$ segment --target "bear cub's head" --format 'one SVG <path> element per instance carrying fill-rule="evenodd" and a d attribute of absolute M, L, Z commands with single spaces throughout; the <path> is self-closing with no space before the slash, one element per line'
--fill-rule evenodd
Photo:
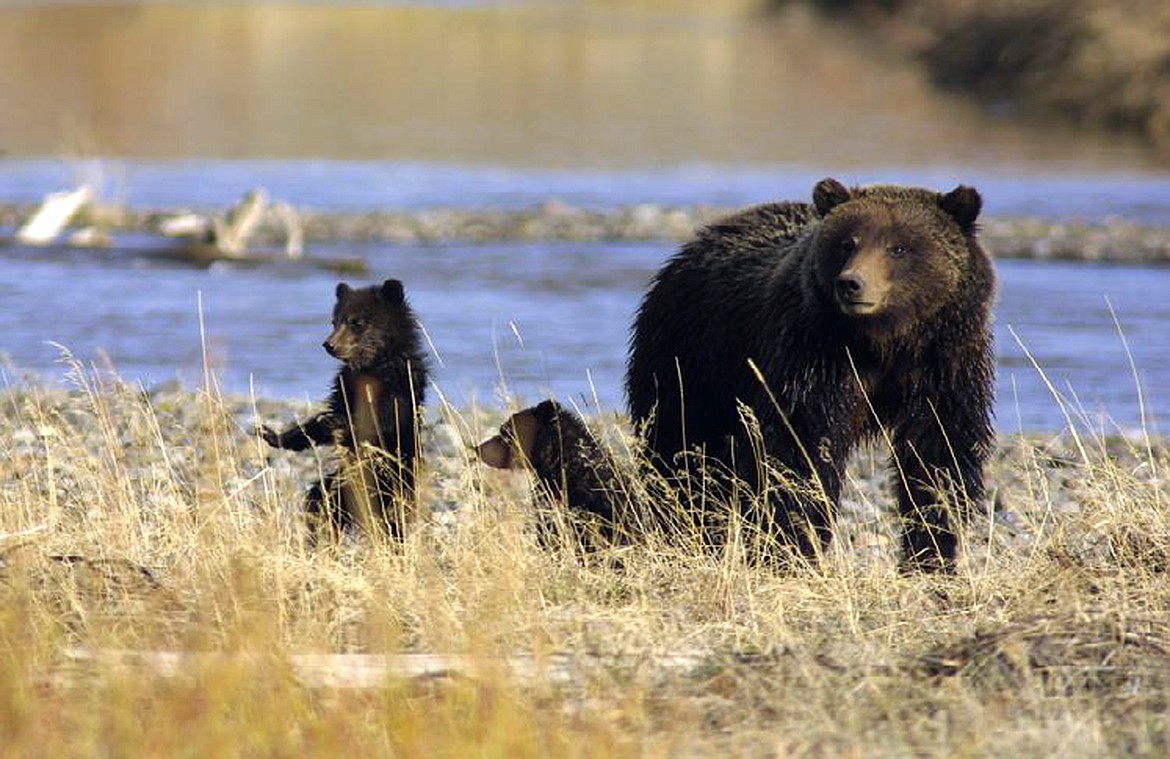
<path fill-rule="evenodd" d="M 550 435 L 557 435 L 562 422 L 567 421 L 566 412 L 556 401 L 546 400 L 536 406 L 522 410 L 511 416 L 499 429 L 499 433 L 476 447 L 476 454 L 481 461 L 495 468 L 512 469 L 524 466 L 531 467 L 535 464 L 534 458 L 538 449 L 538 441 L 543 441 Z"/>
<path fill-rule="evenodd" d="M 324 350 L 354 370 L 370 368 L 386 357 L 411 347 L 416 326 L 414 315 L 406 301 L 402 283 L 395 279 L 387 279 L 381 285 L 355 289 L 343 282 L 336 286 L 336 299 L 332 319 L 333 331 L 323 343 Z"/>
<path fill-rule="evenodd" d="M 815 209 L 822 221 L 815 245 L 816 277 L 821 294 L 844 316 L 873 327 L 919 324 L 933 316 L 942 306 L 961 300 L 964 285 L 985 256 L 975 240 L 976 222 L 983 202 L 976 189 L 961 185 L 945 194 L 917 188 L 881 185 L 850 189 L 830 177 L 819 182 L 812 193 Z"/>
<path fill-rule="evenodd" d="M 546 474 L 561 467 L 565 447 L 571 447 L 572 441 L 589 437 L 584 425 L 577 416 L 556 401 L 547 400 L 511 415 L 500 427 L 500 433 L 476 446 L 475 453 L 482 462 L 498 469 L 517 469 L 523 467 L 537 470 L 537 474 Z"/>

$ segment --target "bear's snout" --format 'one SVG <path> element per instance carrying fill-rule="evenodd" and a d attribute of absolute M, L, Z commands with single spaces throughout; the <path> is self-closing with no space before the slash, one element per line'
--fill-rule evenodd
<path fill-rule="evenodd" d="M 479 444 L 475 449 L 477 457 L 486 464 L 494 468 L 509 469 L 513 467 L 514 457 L 512 449 L 505 441 L 501 435 L 497 435 Z"/>
<path fill-rule="evenodd" d="M 861 273 L 853 270 L 849 270 L 840 274 L 836 282 L 837 295 L 840 300 L 847 302 L 854 302 L 858 300 L 864 300 L 865 280 Z"/>
<path fill-rule="evenodd" d="M 843 313 L 854 316 L 870 314 L 875 312 L 882 306 L 883 294 L 878 292 L 881 288 L 873 286 L 859 269 L 851 267 L 839 274 L 835 282 L 835 295 L 837 303 Z"/>
<path fill-rule="evenodd" d="M 854 316 L 874 315 L 884 310 L 891 294 L 893 272 L 891 266 L 890 258 L 886 253 L 886 246 L 873 244 L 864 246 L 842 266 L 832 283 L 833 294 L 840 311 L 847 315 Z"/>

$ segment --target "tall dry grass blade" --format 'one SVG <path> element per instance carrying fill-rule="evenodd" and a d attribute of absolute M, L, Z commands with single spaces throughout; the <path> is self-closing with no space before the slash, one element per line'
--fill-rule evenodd
<path fill-rule="evenodd" d="M 827 499 L 827 494 L 817 468 L 803 441 L 796 432 L 789 419 L 786 411 L 782 408 L 762 372 L 753 359 L 749 358 L 747 364 L 767 395 L 771 404 L 791 437 L 795 441 L 813 480 L 822 496 Z"/>
<path fill-rule="evenodd" d="M 1067 427 L 1073 439 L 1084 464 L 1088 467 L 1091 462 L 1066 402 L 1062 395 L 1055 387 L 1044 370 L 1011 324 L 1006 326 L 1008 330 L 1031 364 L 1040 377 L 1060 409 L 1066 421 Z"/>
<path fill-rule="evenodd" d="M 1160 480 L 1158 470 L 1158 462 L 1153 445 L 1151 431 L 1154 421 L 1149 415 L 1144 386 L 1142 381 L 1127 337 L 1110 298 L 1106 295 L 1105 300 L 1119 338 L 1125 352 L 1137 395 L 1140 422 L 1147 461 L 1150 467 L 1156 500 L 1160 505 L 1163 500 Z"/>

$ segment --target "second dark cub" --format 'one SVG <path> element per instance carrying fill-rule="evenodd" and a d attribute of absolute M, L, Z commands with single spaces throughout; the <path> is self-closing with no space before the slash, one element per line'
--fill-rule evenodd
<path fill-rule="evenodd" d="M 609 453 L 592 434 L 578 416 L 551 399 L 511 416 L 501 427 L 498 434 L 477 446 L 476 452 L 480 460 L 492 467 L 506 469 L 529 468 L 536 477 L 540 500 L 555 510 L 543 513 L 539 523 L 539 537 L 544 544 L 555 542 L 558 521 L 567 523 L 578 543 L 585 547 L 627 542 L 629 525 L 625 515 L 625 500 L 620 493 L 614 463 Z M 567 519 L 559 520 L 556 508 L 568 508 L 558 515 Z"/>

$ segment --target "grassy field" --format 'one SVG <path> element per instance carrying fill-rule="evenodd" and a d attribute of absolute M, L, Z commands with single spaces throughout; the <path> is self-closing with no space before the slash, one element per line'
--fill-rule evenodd
<path fill-rule="evenodd" d="M 1170 749 L 1170 531 L 1167 518 L 1169 456 L 1155 443 L 1082 433 L 1040 438 L 1005 438 L 990 471 L 996 507 L 972 526 L 965 560 L 955 577 L 899 576 L 894 567 L 895 526 L 876 451 L 854 462 L 833 549 L 820 566 L 783 573 L 697 550 L 693 534 L 652 535 L 642 544 L 599 555 L 540 549 L 531 535 L 529 483 L 523 474 L 488 471 L 469 459 L 468 445 L 486 436 L 503 412 L 431 410 L 425 498 L 432 514 L 402 546 L 352 540 L 326 550 L 306 550 L 298 510 L 302 491 L 321 463 L 309 454 L 271 453 L 249 433 L 253 417 L 289 417 L 304 410 L 174 389 L 151 393 L 74 369 L 72 390 L 20 385 L 0 396 L 0 756 L 841 756 L 1038 756 L 1165 755 Z M 592 419 L 630 475 L 628 437 L 617 419 Z"/>

